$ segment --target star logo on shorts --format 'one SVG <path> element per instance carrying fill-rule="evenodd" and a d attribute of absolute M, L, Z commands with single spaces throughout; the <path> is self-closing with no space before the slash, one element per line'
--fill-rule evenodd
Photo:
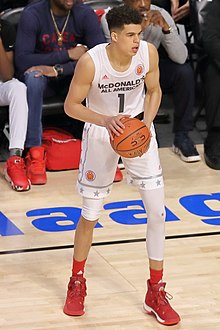
<path fill-rule="evenodd" d="M 144 189 L 145 187 L 145 183 L 143 182 L 142 181 L 140 185 L 141 187 L 142 188 Z"/>
<path fill-rule="evenodd" d="M 100 193 L 97 189 L 94 193 L 94 197 L 98 197 Z"/>

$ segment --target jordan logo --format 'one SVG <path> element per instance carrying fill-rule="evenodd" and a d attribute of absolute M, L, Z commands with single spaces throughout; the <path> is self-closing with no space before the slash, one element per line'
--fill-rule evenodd
<path fill-rule="evenodd" d="M 105 74 L 102 78 L 102 80 L 105 80 L 110 78 L 106 75 Z"/>

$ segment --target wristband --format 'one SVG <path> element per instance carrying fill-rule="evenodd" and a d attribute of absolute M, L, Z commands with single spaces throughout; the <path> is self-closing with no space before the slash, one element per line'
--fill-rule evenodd
<path fill-rule="evenodd" d="M 63 74 L 63 67 L 59 64 L 57 64 L 53 66 L 53 68 L 57 73 L 57 77 L 61 77 Z"/>
<path fill-rule="evenodd" d="M 173 27 L 169 26 L 168 30 L 165 31 L 162 29 L 163 34 L 170 34 L 172 32 L 172 28 Z"/>

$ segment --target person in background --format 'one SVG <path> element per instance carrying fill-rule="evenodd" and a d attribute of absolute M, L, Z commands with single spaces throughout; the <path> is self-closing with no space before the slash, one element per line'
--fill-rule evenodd
<path fill-rule="evenodd" d="M 84 269 L 92 242 L 93 230 L 99 219 L 105 198 L 110 194 L 115 171 L 119 157 L 110 145 L 110 141 L 114 134 L 119 135 L 123 132 L 124 125 L 122 124 L 121 119 L 128 116 L 135 117 L 144 112 L 144 122 L 151 132 L 151 140 L 149 148 L 141 157 L 131 158 L 123 158 L 128 177 L 128 182 L 135 185 L 139 191 L 147 213 L 147 234 L 146 238 L 150 272 L 150 278 L 147 282 L 147 291 L 144 303 L 144 308 L 147 313 L 153 313 L 159 322 L 166 325 L 178 324 L 180 317 L 169 304 L 168 295 L 165 291 L 166 284 L 162 281 L 165 237 L 164 185 L 153 121 L 157 113 L 161 99 L 161 91 L 159 81 L 158 54 L 156 48 L 146 41 L 140 40 L 142 17 L 138 11 L 126 6 L 116 6 L 106 14 L 112 42 L 99 45 L 91 49 L 81 57 L 77 65 L 64 106 L 66 112 L 69 116 L 85 122 L 79 174 L 77 182 L 78 190 L 83 199 L 82 213 L 75 232 L 73 264 L 71 277 L 68 286 L 67 295 L 64 307 L 64 314 L 75 316 L 83 315 L 85 311 L 84 304 L 86 293 L 86 280 L 84 276 Z M 86 107 L 82 102 L 86 97 Z"/>
<path fill-rule="evenodd" d="M 188 133 L 193 129 L 193 109 L 195 100 L 194 79 L 194 73 L 190 64 L 187 60 L 188 52 L 177 31 L 175 23 L 169 13 L 162 8 L 152 5 L 150 0 L 124 0 L 125 4 L 138 10 L 141 14 L 143 18 L 142 26 L 143 32 L 143 39 L 155 45 L 159 50 L 160 83 L 163 93 L 172 93 L 174 105 L 174 115 L 173 126 L 174 138 L 172 150 L 179 155 L 182 160 L 186 162 L 195 162 L 200 160 L 201 158 L 194 144 Z M 107 40 L 110 40 L 110 35 L 104 14 L 101 20 L 103 30 Z"/>
<path fill-rule="evenodd" d="M 172 17 L 176 23 L 179 23 L 184 24 L 184 22 L 188 19 L 189 15 L 190 7 L 189 0 L 152 0 L 152 4 L 163 8 L 169 12 L 170 14 L 171 12 Z"/>
<path fill-rule="evenodd" d="M 204 52 L 208 57 L 205 61 L 203 72 L 204 88 L 205 98 L 204 96 L 207 131 L 207 136 L 204 143 L 204 157 L 207 165 L 211 168 L 216 170 L 220 170 L 220 86 L 220 26 L 219 22 L 220 12 L 220 2 L 216 0 L 208 2 L 202 9 L 200 14 L 204 18 L 201 21 L 201 27 L 202 45 Z"/>
<path fill-rule="evenodd" d="M 27 127 L 28 109 L 26 91 L 26 85 L 14 78 L 14 49 L 16 32 L 13 26 L 8 22 L 0 19 L 0 106 L 9 106 L 9 150 L 10 154 L 4 169 L 4 175 L 6 179 L 11 185 L 14 190 L 19 191 L 25 191 L 29 190 L 31 186 L 26 174 L 26 170 L 24 160 L 22 156 L 26 134 Z"/>
<path fill-rule="evenodd" d="M 105 42 L 105 39 L 96 15 L 92 9 L 78 0 L 44 0 L 31 3 L 25 7 L 21 15 L 17 30 L 15 60 L 17 77 L 27 85 L 27 91 L 28 109 L 29 107 L 27 134 L 25 143 L 26 155 L 25 159 L 28 177 L 32 184 L 45 184 L 47 180 L 45 165 L 45 151 L 42 145 L 42 110 L 43 98 L 53 96 L 59 94 L 65 97 L 78 59 L 90 48 L 97 44 Z"/>

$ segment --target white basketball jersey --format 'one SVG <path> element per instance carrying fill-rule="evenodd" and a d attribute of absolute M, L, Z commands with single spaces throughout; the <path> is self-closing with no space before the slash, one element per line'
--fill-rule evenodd
<path fill-rule="evenodd" d="M 149 70 L 149 60 L 148 45 L 146 41 L 140 41 L 140 45 L 137 53 L 132 58 L 131 64 L 127 70 L 123 72 L 120 72 L 113 69 L 107 55 L 106 48 L 108 44 L 106 43 L 98 45 L 88 51 L 95 65 L 95 75 L 89 92 L 87 98 L 87 106 L 93 111 L 107 115 L 114 116 L 120 113 L 130 114 L 133 117 L 142 112 L 144 103 L 145 92 L 144 85 L 144 81 L 146 74 Z"/>

